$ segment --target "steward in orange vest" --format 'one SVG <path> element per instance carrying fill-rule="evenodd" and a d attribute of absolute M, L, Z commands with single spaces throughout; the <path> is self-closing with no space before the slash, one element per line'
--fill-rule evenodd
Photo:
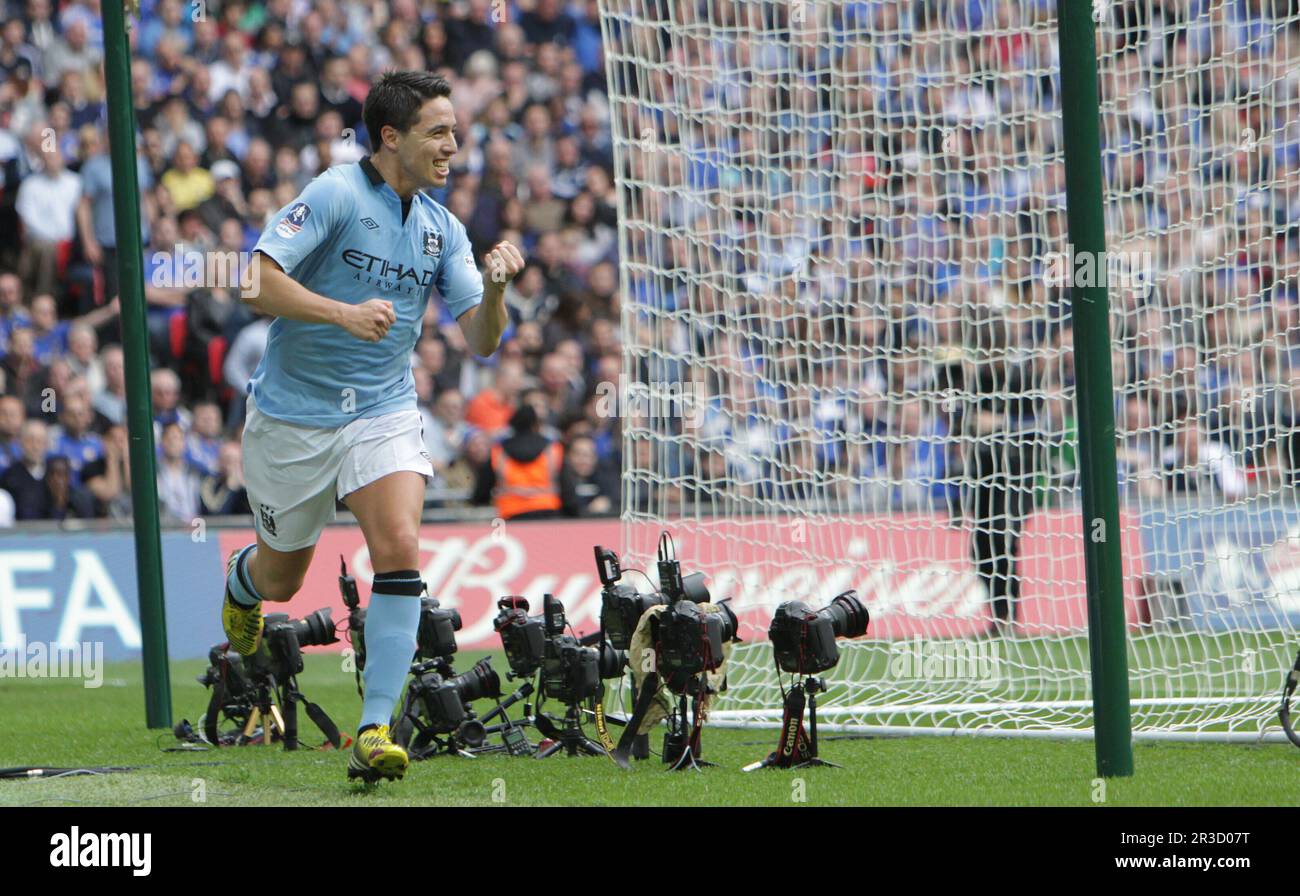
<path fill-rule="evenodd" d="M 475 490 L 475 503 L 487 503 L 489 496 L 501 520 L 557 517 L 562 506 L 559 487 L 559 481 L 563 460 L 563 446 L 548 439 L 540 433 L 540 423 L 532 405 L 524 404 L 511 416 L 512 435 L 491 447 L 490 462 L 482 469 Z"/>

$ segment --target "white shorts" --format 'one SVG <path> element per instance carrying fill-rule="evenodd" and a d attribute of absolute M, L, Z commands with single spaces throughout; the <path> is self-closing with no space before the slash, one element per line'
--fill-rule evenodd
<path fill-rule="evenodd" d="M 421 415 L 414 409 L 355 420 L 338 429 L 306 427 L 285 422 L 262 414 L 249 394 L 242 443 L 244 476 L 256 531 L 267 544 L 277 551 L 295 551 L 315 544 L 324 526 L 334 520 L 337 500 L 391 473 L 410 470 L 429 478 L 434 474 L 423 440 Z"/>

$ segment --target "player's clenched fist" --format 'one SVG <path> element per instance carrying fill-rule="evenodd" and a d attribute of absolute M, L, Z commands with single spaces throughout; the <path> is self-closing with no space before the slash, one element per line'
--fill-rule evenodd
<path fill-rule="evenodd" d="M 354 306 L 348 306 L 342 323 L 343 329 L 364 341 L 377 342 L 382 339 L 396 320 L 396 316 L 391 302 L 376 298 Z"/>
<path fill-rule="evenodd" d="M 486 259 L 486 277 L 490 282 L 499 286 L 503 286 L 519 274 L 524 268 L 526 263 L 522 255 L 517 248 L 507 241 L 501 241 L 488 252 Z"/>

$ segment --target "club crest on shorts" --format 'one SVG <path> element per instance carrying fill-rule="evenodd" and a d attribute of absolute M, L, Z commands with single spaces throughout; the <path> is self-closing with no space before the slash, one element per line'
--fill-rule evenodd
<path fill-rule="evenodd" d="M 311 208 L 304 202 L 299 202 L 292 206 L 276 226 L 275 232 L 286 239 L 291 238 L 301 231 L 305 222 L 311 214 Z"/>
<path fill-rule="evenodd" d="M 423 254 L 434 259 L 440 258 L 443 250 L 443 241 L 442 234 L 435 230 L 425 229 L 423 233 Z"/>
<path fill-rule="evenodd" d="M 261 525 L 265 532 L 274 537 L 277 535 L 274 511 L 264 505 L 259 505 L 258 509 Z"/>

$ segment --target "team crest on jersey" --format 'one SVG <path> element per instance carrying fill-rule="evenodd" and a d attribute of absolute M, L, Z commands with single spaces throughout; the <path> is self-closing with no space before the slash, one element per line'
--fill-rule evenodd
<path fill-rule="evenodd" d="M 273 537 L 277 535 L 274 510 L 263 505 L 259 505 L 259 514 L 261 523 L 264 530 Z"/>
<path fill-rule="evenodd" d="M 292 206 L 276 226 L 275 230 L 277 234 L 287 239 L 292 237 L 302 230 L 303 226 L 311 213 L 310 207 L 304 202 L 299 202 Z"/>
<path fill-rule="evenodd" d="M 435 230 L 426 229 L 423 234 L 424 238 L 423 243 L 423 254 L 435 259 L 440 258 L 443 250 L 443 241 L 442 234 Z"/>

